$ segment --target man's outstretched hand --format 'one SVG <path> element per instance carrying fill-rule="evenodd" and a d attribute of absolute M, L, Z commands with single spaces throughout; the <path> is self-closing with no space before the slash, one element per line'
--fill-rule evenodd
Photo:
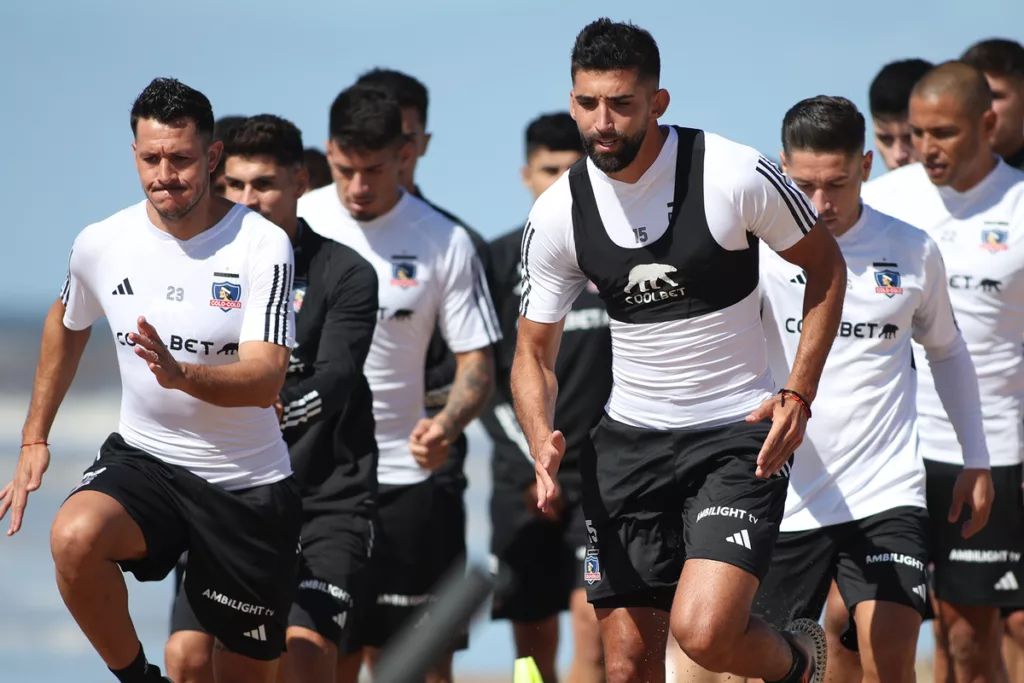
<path fill-rule="evenodd" d="M 566 449 L 566 441 L 561 431 L 555 430 L 538 446 L 537 452 L 533 453 L 535 464 L 537 508 L 543 512 L 548 512 L 549 507 L 553 505 L 560 495 L 560 488 L 557 481 L 557 473 Z"/>
<path fill-rule="evenodd" d="M 994 487 L 989 469 L 970 469 L 964 468 L 958 477 L 954 485 L 951 506 L 948 515 L 949 523 L 955 523 L 960 519 L 965 505 L 971 509 L 971 516 L 963 525 L 961 532 L 962 537 L 967 539 L 978 533 L 987 525 L 994 500 Z"/>
<path fill-rule="evenodd" d="M 765 440 L 757 459 L 756 477 L 767 479 L 779 472 L 803 441 L 807 423 L 807 414 L 801 403 L 793 397 L 785 398 L 785 394 L 777 394 L 765 401 L 746 418 L 747 423 L 755 423 L 771 418 L 772 426 L 769 434 Z"/>
<path fill-rule="evenodd" d="M 34 445 L 24 446 L 21 450 L 14 479 L 0 491 L 0 520 L 6 515 L 9 509 L 12 513 L 11 520 L 7 535 L 12 536 L 21 529 L 23 519 L 29 493 L 36 491 L 41 485 L 43 474 L 47 471 L 50 460 L 50 454 L 48 448 L 44 443 Z"/>

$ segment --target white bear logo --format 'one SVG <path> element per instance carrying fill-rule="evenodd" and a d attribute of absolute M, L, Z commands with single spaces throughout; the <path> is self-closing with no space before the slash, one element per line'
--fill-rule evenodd
<path fill-rule="evenodd" d="M 675 267 L 663 264 L 652 263 L 635 266 L 631 269 L 624 292 L 629 293 L 635 286 L 639 285 L 639 293 L 661 288 L 659 282 L 663 282 L 672 287 L 679 287 L 677 283 L 667 276 L 677 271 Z"/>

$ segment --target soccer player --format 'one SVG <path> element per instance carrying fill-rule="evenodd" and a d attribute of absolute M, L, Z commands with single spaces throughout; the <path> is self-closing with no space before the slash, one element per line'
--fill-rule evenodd
<path fill-rule="evenodd" d="M 991 143 L 993 151 L 1003 157 L 1007 164 L 1024 171 L 1024 47 L 1018 42 L 1005 39 L 988 39 L 975 44 L 962 55 L 960 60 L 984 72 L 994 99 L 992 108 L 996 115 L 996 124 Z"/>
<path fill-rule="evenodd" d="M 307 192 L 329 185 L 332 181 L 329 165 L 325 154 L 318 149 L 311 147 L 304 150 L 304 166 L 309 177 L 309 181 L 306 188 Z"/>
<path fill-rule="evenodd" d="M 373 612 L 363 630 L 366 644 L 375 650 L 383 646 L 432 595 L 432 589 L 451 564 L 443 545 L 450 518 L 437 513 L 438 484 L 432 478 L 465 428 L 487 405 L 494 383 L 492 346 L 501 336 L 480 263 L 466 230 L 402 188 L 399 175 L 416 151 L 403 130 L 398 101 L 381 88 L 355 86 L 341 93 L 331 107 L 328 156 L 336 183 L 303 196 L 298 211 L 316 232 L 352 247 L 373 264 L 379 279 L 379 316 L 365 371 L 373 393 L 380 459 L 378 469 L 380 527 L 374 541 L 375 575 L 378 592 Z M 436 328 L 455 355 L 456 373 L 444 407 L 430 418 L 424 411 L 424 381 L 427 347 Z M 450 678 L 450 663 L 441 662 L 432 677 Z"/>
<path fill-rule="evenodd" d="M 825 637 L 817 623 L 802 619 L 780 633 L 749 613 L 757 585 L 767 570 L 784 505 L 792 452 L 800 442 L 817 392 L 818 378 L 838 328 L 847 273 L 837 245 L 804 196 L 757 151 L 708 132 L 659 125 L 670 95 L 659 87 L 660 56 L 651 34 L 633 25 L 599 19 L 579 32 L 572 53 L 571 111 L 585 140 L 587 156 L 542 195 L 533 208 L 523 240 L 523 290 L 512 384 L 517 413 L 536 463 L 539 507 L 551 507 L 566 437 L 552 423 L 557 384 L 553 369 L 565 318 L 575 297 L 593 281 L 607 307 L 613 344 L 613 384 L 605 414 L 580 457 L 588 546 L 584 564 L 588 595 L 601 623 L 607 678 L 612 683 L 665 680 L 664 652 L 669 626 L 685 653 L 704 669 L 773 681 L 821 681 L 824 674 Z M 808 273 L 801 348 L 787 386 L 777 393 L 768 367 L 758 300 L 758 239 Z"/>
<path fill-rule="evenodd" d="M 852 618 L 850 633 L 843 641 L 860 653 L 861 677 L 856 656 L 830 638 L 830 680 L 914 682 L 916 645 L 922 617 L 928 613 L 927 569 L 930 528 L 925 495 L 925 471 L 917 452 L 917 427 L 911 339 L 919 343 L 935 378 L 935 386 L 963 453 L 965 468 L 958 474 L 948 514 L 957 520 L 965 503 L 974 512 L 962 531 L 967 539 L 984 528 L 993 498 L 976 372 L 951 310 L 944 266 L 938 247 L 924 232 L 861 203 L 861 184 L 870 176 L 872 153 L 864 153 L 865 121 L 852 102 L 843 98 L 821 96 L 799 102 L 785 114 L 782 132 L 784 171 L 809 198 L 841 247 L 849 272 L 841 328 L 822 373 L 816 415 L 795 455 L 784 517 L 769 571 L 758 590 L 754 611 L 778 627 L 800 617 L 818 619 L 833 577 Z M 764 320 L 774 376 L 786 377 L 799 344 L 806 274 L 762 246 L 761 281 Z"/>
<path fill-rule="evenodd" d="M 457 216 L 427 199 L 416 182 L 416 171 L 419 161 L 426 153 L 433 135 L 427 131 L 429 93 L 424 84 L 408 74 L 392 69 L 375 68 L 361 75 L 357 81 L 358 85 L 378 88 L 388 93 L 398 102 L 401 112 L 403 133 L 411 139 L 414 151 L 412 158 L 400 171 L 400 182 L 405 191 L 422 200 L 453 223 L 461 226 L 473 243 L 489 289 L 493 293 L 496 289 L 487 241 Z M 452 569 L 464 567 L 466 551 L 466 517 L 464 494 L 468 484 L 464 471 L 468 448 L 468 439 L 461 433 L 450 446 L 448 460 L 432 474 L 437 487 L 435 505 L 440 522 L 433 552 Z M 425 375 L 425 403 L 429 417 L 436 415 L 446 404 L 456 371 L 456 358 L 448 347 L 438 325 L 433 333 L 427 352 Z M 460 634 L 453 644 L 453 651 L 467 649 L 470 637 L 467 631 Z M 451 653 L 435 672 L 444 673 L 443 680 L 451 680 Z"/>
<path fill-rule="evenodd" d="M 356 681 L 361 662 L 358 636 L 364 614 L 374 599 L 369 563 L 375 502 L 377 453 L 370 389 L 362 370 L 371 343 L 377 316 L 377 275 L 370 264 L 350 248 L 319 236 L 297 217 L 297 204 L 307 185 L 301 134 L 293 124 L 274 115 L 261 115 L 242 120 L 228 134 L 224 142 L 226 197 L 258 212 L 285 230 L 295 251 L 295 275 L 291 304 L 296 314 L 296 344 L 285 384 L 276 404 L 303 500 L 302 556 L 296 596 L 288 617 L 287 652 L 281 663 L 287 680 L 296 683 L 334 681 L 340 653 L 343 665 L 341 680 Z M 173 619 L 174 632 L 166 648 L 167 671 L 177 683 L 199 683 L 213 680 L 208 661 L 214 642 L 196 620 L 185 594 L 179 594 Z"/>
<path fill-rule="evenodd" d="M 873 79 L 869 89 L 869 104 L 873 122 L 875 145 L 888 171 L 916 161 L 915 154 L 907 121 L 910 92 L 917 80 L 934 65 L 922 59 L 905 59 L 886 64 Z"/>
<path fill-rule="evenodd" d="M 538 511 L 536 483 L 528 447 L 513 411 L 509 378 L 513 361 L 522 282 L 522 248 L 523 226 L 491 242 L 490 250 L 497 283 L 492 293 L 504 336 L 496 357 L 497 388 L 494 405 L 480 418 L 495 446 L 492 457 L 493 491 L 491 502 L 492 556 L 512 573 L 509 589 L 494 596 L 492 617 L 511 620 L 518 657 L 533 657 L 545 682 L 558 681 L 555 665 L 559 638 L 559 613 L 569 608 L 572 614 L 574 654 L 569 680 L 577 683 L 603 680 L 600 634 L 594 609 L 586 600 L 583 564 L 587 537 L 580 501 L 579 451 L 600 418 L 611 387 L 611 346 L 607 314 L 598 293 L 589 287 L 571 304 L 555 369 L 560 389 L 555 410 L 555 425 L 566 435 L 567 449 L 559 471 L 556 501 L 547 512 Z M 567 111 L 538 117 L 526 128 L 526 163 L 522 171 L 523 182 L 536 200 L 584 153 L 578 129 Z"/>
<path fill-rule="evenodd" d="M 1020 352 L 1024 329 L 1024 174 L 993 155 L 990 142 L 998 118 L 992 110 L 992 95 L 982 72 L 958 61 L 937 66 L 916 84 L 910 102 L 910 125 L 921 162 L 899 169 L 863 186 L 863 198 L 870 206 L 925 230 L 939 246 L 946 267 L 953 310 L 977 370 L 995 497 L 989 525 L 969 539 L 962 538 L 959 526 L 948 519 L 953 483 L 964 464 L 954 430 L 939 400 L 934 373 L 916 346 L 920 448 L 926 465 L 928 506 L 933 529 L 934 586 L 940 631 L 936 646 L 949 657 L 955 681 L 995 680 L 1000 629 L 996 608 L 1024 606 L 1021 555 L 1024 550 L 1024 502 L 1021 498 L 1022 470 L 1022 401 L 1024 397 L 1024 358 Z"/>
<path fill-rule="evenodd" d="M 229 115 L 217 119 L 214 125 L 213 136 L 213 140 L 222 142 L 233 127 L 242 121 L 247 117 L 235 115 Z M 222 156 L 212 175 L 211 186 L 214 193 L 219 196 L 224 196 L 226 188 L 224 181 L 224 169 L 225 161 Z"/>
<path fill-rule="evenodd" d="M 76 237 L 60 299 L 51 307 L 43 334 L 41 357 L 15 479 L 0 492 L 0 517 L 12 509 L 10 535 L 20 529 L 28 493 L 38 488 L 50 457 L 46 442 L 55 415 L 74 376 L 93 323 L 104 315 L 110 323 L 122 377 L 123 395 L 118 431 L 110 435 L 53 521 L 51 543 L 60 594 L 80 627 L 119 682 L 134 683 L 165 680 L 145 656 L 130 616 L 122 570 L 145 582 L 164 579 L 185 550 L 189 553 L 184 588 L 200 622 L 220 643 L 213 659 L 219 682 L 274 681 L 298 569 L 301 500 L 273 407 L 288 368 L 289 349 L 294 346 L 294 317 L 287 305 L 293 273 L 293 252 L 284 232 L 258 214 L 209 193 L 210 177 L 220 158 L 221 142 L 211 142 L 214 122 L 211 105 L 205 95 L 173 79 L 155 79 L 137 98 L 130 113 L 136 166 L 147 199 L 85 229 Z"/>

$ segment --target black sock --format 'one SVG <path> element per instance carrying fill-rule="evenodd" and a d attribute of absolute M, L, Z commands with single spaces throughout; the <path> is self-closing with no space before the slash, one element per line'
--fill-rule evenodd
<path fill-rule="evenodd" d="M 806 670 L 809 663 L 808 657 L 801 648 L 797 646 L 788 634 L 782 634 L 786 640 L 790 647 L 793 655 L 793 662 L 789 671 L 783 678 L 776 681 L 771 681 L 765 680 L 765 683 L 798 683 Z"/>
<path fill-rule="evenodd" d="M 110 669 L 121 683 L 150 683 L 162 681 L 159 668 L 147 662 L 142 645 L 140 642 L 138 654 L 131 664 L 124 668 L 119 670 Z"/>

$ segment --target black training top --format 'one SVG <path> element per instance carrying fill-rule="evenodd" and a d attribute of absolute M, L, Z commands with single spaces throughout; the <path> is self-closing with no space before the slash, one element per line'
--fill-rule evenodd
<path fill-rule="evenodd" d="M 605 307 L 595 287 L 589 285 L 575 301 L 566 317 L 555 371 L 559 389 L 556 404 L 554 425 L 566 437 L 566 452 L 559 471 L 560 478 L 578 476 L 579 451 L 603 413 L 611 389 L 612 377 L 611 339 Z M 492 292 L 501 325 L 503 339 L 498 346 L 495 359 L 497 380 L 494 403 L 480 419 L 494 443 L 492 466 L 496 483 L 522 488 L 534 481 L 534 467 L 512 406 L 510 375 L 515 351 L 522 280 L 521 248 L 524 231 L 523 226 L 490 243 L 490 257 L 494 270 L 495 284 Z"/>
<path fill-rule="evenodd" d="M 371 264 L 351 248 L 320 236 L 301 220 L 294 246 L 295 272 L 293 302 L 296 314 L 296 343 L 280 398 L 283 405 L 282 430 L 290 449 L 294 475 L 302 487 L 305 518 L 336 512 L 368 514 L 376 504 L 378 454 L 371 391 L 362 370 L 373 338 L 378 308 L 378 279 Z"/>

